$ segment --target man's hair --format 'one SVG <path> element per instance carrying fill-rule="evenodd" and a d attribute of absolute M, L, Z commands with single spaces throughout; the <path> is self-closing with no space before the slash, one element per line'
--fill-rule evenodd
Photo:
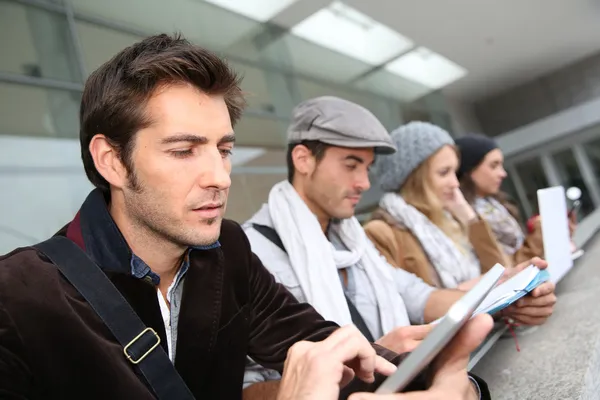
<path fill-rule="evenodd" d="M 295 147 L 299 145 L 302 145 L 308 148 L 311 153 L 315 158 L 316 162 L 319 163 L 323 158 L 327 149 L 331 146 L 317 140 L 305 140 L 298 143 L 292 143 L 288 145 L 287 156 L 286 156 L 288 175 L 288 179 L 289 183 L 293 184 L 293 180 L 295 175 L 295 167 L 293 162 L 292 153 Z"/>
<path fill-rule="evenodd" d="M 86 174 L 91 183 L 105 192 L 109 191 L 109 184 L 96 169 L 89 148 L 92 138 L 97 134 L 103 134 L 118 153 L 129 174 L 134 174 L 131 158 L 136 132 L 151 125 L 153 121 L 146 112 L 146 105 L 156 90 L 169 85 L 190 85 L 209 95 L 223 95 L 228 109 L 232 125 L 237 123 L 246 104 L 240 85 L 241 78 L 229 67 L 227 63 L 212 52 L 192 44 L 178 34 L 173 36 L 162 34 L 149 37 L 123 50 L 92 73 L 86 82 L 82 97 L 80 112 L 80 138 L 82 158 Z"/>

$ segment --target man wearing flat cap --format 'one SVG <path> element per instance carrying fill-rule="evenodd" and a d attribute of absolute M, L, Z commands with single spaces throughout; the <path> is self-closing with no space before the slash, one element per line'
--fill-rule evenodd
<path fill-rule="evenodd" d="M 370 187 L 368 172 L 377 154 L 390 154 L 396 151 L 387 131 L 372 113 L 363 107 L 340 98 L 325 96 L 304 101 L 295 108 L 288 131 L 288 180 L 276 184 L 269 193 L 268 202 L 243 226 L 251 243 L 252 251 L 258 255 L 267 269 L 301 302 L 308 302 L 324 317 L 341 325 L 353 324 L 369 339 L 400 353 L 412 351 L 430 330 L 431 326 L 421 325 L 439 318 L 463 293 L 458 291 L 434 289 L 412 274 L 390 266 L 367 238 L 354 213 L 363 193 Z M 469 354 L 482 340 L 474 340 L 464 346 L 464 358 L 453 364 L 461 367 L 450 372 L 441 367 L 433 381 L 432 390 L 436 390 L 436 378 L 442 375 L 444 399 L 486 398 L 487 390 L 484 383 L 468 375 L 466 369 Z M 247 391 L 268 390 L 265 382 L 280 379 L 278 372 L 261 367 L 249 360 L 244 382 Z"/>

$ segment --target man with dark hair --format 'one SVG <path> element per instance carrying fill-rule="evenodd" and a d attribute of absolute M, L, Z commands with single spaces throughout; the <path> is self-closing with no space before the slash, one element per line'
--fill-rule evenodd
<path fill-rule="evenodd" d="M 278 284 L 252 252 L 247 238 L 240 226 L 223 218 L 230 184 L 231 154 L 234 141 L 233 128 L 245 107 L 238 78 L 223 60 L 177 36 L 157 35 L 126 48 L 92 74 L 85 84 L 80 113 L 82 158 L 88 179 L 96 186 L 73 219 L 50 240 L 0 256 L 0 397 L 14 399 L 241 399 L 246 355 L 268 368 L 281 372 L 289 349 L 297 342 L 318 342 L 327 338 L 340 327 L 322 318 L 310 305 L 299 303 L 282 285 Z M 381 375 L 373 382 L 373 372 L 385 372 L 373 366 L 378 354 L 397 364 L 402 357 L 374 344 L 366 356 L 372 365 L 363 365 L 365 353 L 336 360 L 347 365 L 374 384 L 381 382 Z M 430 381 L 440 390 L 447 386 L 435 376 L 425 374 L 418 376 L 407 390 L 425 389 Z M 448 362 L 434 368 L 443 378 L 451 375 L 457 360 L 465 355 L 448 356 Z M 344 396 L 358 390 L 369 390 L 373 387 L 356 379 L 344 388 Z M 281 399 L 294 398 L 297 386 L 279 393 Z M 270 395 L 253 398 L 275 398 L 278 384 L 268 386 Z M 328 390 L 345 382 L 332 377 L 327 382 Z M 479 326 L 479 336 L 490 329 L 484 324 Z M 353 338 L 363 337 L 351 330 Z"/>
<path fill-rule="evenodd" d="M 201 399 L 241 399 L 246 354 L 267 367 L 281 371 L 289 348 L 297 341 L 321 341 L 338 329 L 338 325 L 324 320 L 310 305 L 298 303 L 285 288 L 277 283 L 253 253 L 241 226 L 223 219 L 230 183 L 231 153 L 234 142 L 233 127 L 241 115 L 244 104 L 237 75 L 217 56 L 178 37 L 157 35 L 126 48 L 92 74 L 86 82 L 80 111 L 82 157 L 86 173 L 96 189 L 91 192 L 74 218 L 50 240 L 32 247 L 20 248 L 0 258 L 0 397 L 19 399 Z M 379 354 L 398 363 L 398 356 L 374 344 Z M 425 387 L 421 376 L 413 388 Z M 360 382 L 353 382 L 348 391 L 361 387 Z"/>

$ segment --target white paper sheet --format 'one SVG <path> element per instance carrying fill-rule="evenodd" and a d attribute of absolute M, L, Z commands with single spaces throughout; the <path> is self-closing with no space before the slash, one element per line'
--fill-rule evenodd
<path fill-rule="evenodd" d="M 560 186 L 541 189 L 537 191 L 538 203 L 540 213 L 544 247 L 544 257 L 549 263 L 548 269 L 552 282 L 556 283 L 572 268 L 573 264 L 570 243 L 570 237 L 568 223 L 568 213 L 564 188 Z"/>

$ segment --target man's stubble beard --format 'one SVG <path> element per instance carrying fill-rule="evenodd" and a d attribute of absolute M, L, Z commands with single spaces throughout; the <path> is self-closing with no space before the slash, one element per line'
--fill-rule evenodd
<path fill-rule="evenodd" d="M 219 233 L 212 237 L 202 237 L 203 235 L 195 229 L 187 229 L 184 225 L 184 221 L 179 221 L 164 213 L 160 203 L 165 204 L 167 202 L 161 202 L 160 198 L 156 198 L 148 195 L 148 190 L 140 182 L 135 175 L 132 175 L 127 188 L 124 192 L 124 202 L 127 214 L 141 235 L 149 236 L 160 240 L 164 240 L 182 247 L 201 246 L 206 246 L 212 244 L 218 239 Z M 206 225 L 212 227 L 216 224 L 220 225 L 222 221 L 222 217 L 218 217 L 203 221 Z M 170 229 L 178 223 L 180 224 L 180 229 Z"/>
<path fill-rule="evenodd" d="M 322 210 L 322 212 L 326 213 L 328 218 L 332 220 L 339 220 L 349 218 L 354 216 L 354 209 L 349 216 L 340 215 L 335 204 L 331 204 L 333 200 L 337 202 L 338 194 L 336 190 L 329 192 L 330 185 L 328 185 L 327 179 L 321 180 L 319 174 L 320 170 L 318 168 L 309 176 L 310 187 L 306 190 L 306 194 L 310 201 Z"/>

